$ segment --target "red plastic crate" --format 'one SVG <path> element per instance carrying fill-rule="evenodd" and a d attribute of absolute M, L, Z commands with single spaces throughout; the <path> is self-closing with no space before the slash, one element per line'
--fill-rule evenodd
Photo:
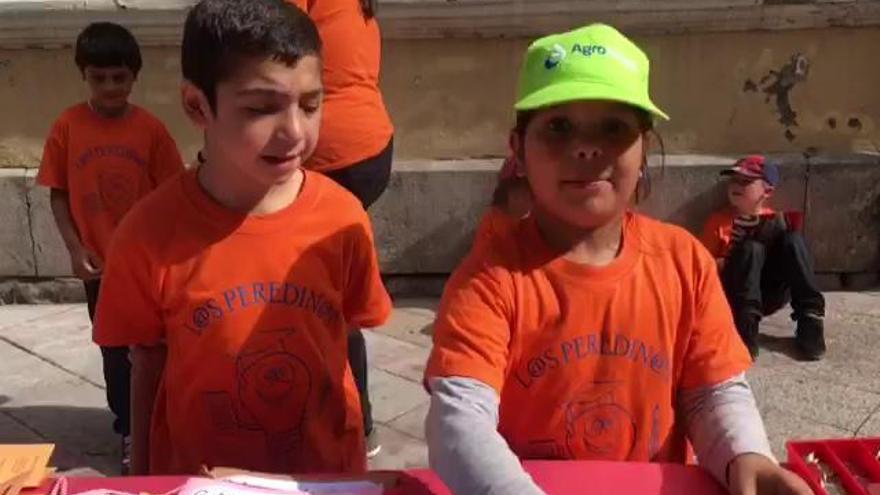
<path fill-rule="evenodd" d="M 827 491 L 822 488 L 819 473 L 806 462 L 806 457 L 812 452 L 834 471 L 848 495 L 875 495 L 867 490 L 866 485 L 876 484 L 880 490 L 880 461 L 877 457 L 880 450 L 880 438 L 837 439 L 802 441 L 792 441 L 787 444 L 788 465 L 791 470 L 802 477 L 817 495 L 828 495 Z"/>

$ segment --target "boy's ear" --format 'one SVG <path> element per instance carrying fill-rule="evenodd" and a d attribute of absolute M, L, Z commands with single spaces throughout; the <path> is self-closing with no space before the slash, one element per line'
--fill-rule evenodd
<path fill-rule="evenodd" d="M 202 91 L 189 81 L 184 81 L 181 86 L 181 96 L 183 108 L 185 112 L 192 122 L 197 126 L 203 128 L 207 126 L 211 111 L 207 99 Z"/>

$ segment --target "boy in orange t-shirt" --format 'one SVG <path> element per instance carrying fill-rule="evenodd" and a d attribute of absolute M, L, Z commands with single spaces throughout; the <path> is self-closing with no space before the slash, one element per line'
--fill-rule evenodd
<path fill-rule="evenodd" d="M 46 141 L 41 165 L 36 180 L 39 185 L 51 188 L 51 207 L 60 233 L 69 252 L 73 273 L 85 283 L 89 317 L 93 319 L 100 286 L 101 275 L 110 239 L 120 221 L 138 200 L 184 168 L 175 143 L 162 123 L 143 108 L 129 103 L 128 99 L 142 64 L 140 51 L 136 40 L 126 28 L 113 23 L 99 22 L 86 27 L 76 39 L 75 62 L 90 91 L 89 100 L 66 109 L 55 122 Z M 123 437 L 123 472 L 126 468 L 127 438 L 129 434 L 129 400 L 130 366 L 127 346 L 101 347 L 108 404 L 115 416 L 114 430 Z"/>
<path fill-rule="evenodd" d="M 313 23 L 297 8 L 281 0 L 201 0 L 187 15 L 182 43 L 183 103 L 187 115 L 204 133 L 203 163 L 164 186 L 146 199 L 123 221 L 110 249 L 94 339 L 101 344 L 133 346 L 132 471 L 141 474 L 197 474 L 203 466 L 227 466 L 274 473 L 362 472 L 366 467 L 363 427 L 357 392 L 346 357 L 347 330 L 354 326 L 376 327 L 390 316 L 390 299 L 382 285 L 368 217 L 355 197 L 322 175 L 302 170 L 317 142 L 322 106 L 320 39 Z"/>
<path fill-rule="evenodd" d="M 820 360 L 826 351 L 824 332 L 825 300 L 817 285 L 808 248 L 796 225 L 790 225 L 786 214 L 775 211 L 767 205 L 780 178 L 778 168 L 774 163 L 759 155 L 752 155 L 741 159 L 721 174 L 728 178 L 727 188 L 728 206 L 714 213 L 705 223 L 702 241 L 717 260 L 722 283 L 731 306 L 738 331 L 754 360 L 759 352 L 757 340 L 761 317 L 774 313 L 790 302 L 793 310 L 792 318 L 797 322 L 795 341 L 804 360 Z"/>
<path fill-rule="evenodd" d="M 803 480 L 775 464 L 755 401 L 744 375 L 752 361 L 736 334 L 712 256 L 685 230 L 632 212 L 630 205 L 647 163 L 646 152 L 654 117 L 667 117 L 648 97 L 649 63 L 645 53 L 612 27 L 598 24 L 536 40 L 528 49 L 520 75 L 516 124 L 511 141 L 517 167 L 528 179 L 534 201 L 531 215 L 493 240 L 493 249 L 474 249 L 448 282 L 436 320 L 434 345 L 424 377 L 432 399 L 425 426 L 430 463 L 454 493 L 542 494 L 541 490 L 522 468 L 520 459 L 555 459 L 685 463 L 691 461 L 687 443 L 692 443 L 701 465 L 734 494 L 811 494 Z"/>

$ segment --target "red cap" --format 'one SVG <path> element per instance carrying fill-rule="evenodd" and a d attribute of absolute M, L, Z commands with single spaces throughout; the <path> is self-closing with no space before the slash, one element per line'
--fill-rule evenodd
<path fill-rule="evenodd" d="M 762 179 L 771 186 L 776 186 L 780 180 L 779 170 L 775 164 L 767 160 L 761 155 L 751 155 L 740 159 L 731 167 L 721 172 L 723 176 L 736 175 L 756 179 Z"/>

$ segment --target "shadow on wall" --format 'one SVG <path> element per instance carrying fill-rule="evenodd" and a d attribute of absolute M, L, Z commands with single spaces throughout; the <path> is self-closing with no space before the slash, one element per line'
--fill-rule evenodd
<path fill-rule="evenodd" d="M 710 189 L 705 190 L 692 197 L 688 202 L 683 204 L 664 219 L 671 223 L 682 226 L 699 237 L 702 231 L 703 226 L 709 215 L 713 212 L 723 207 L 727 204 L 726 195 L 726 186 L 719 182 Z M 697 214 L 702 211 L 703 215 Z"/>
<path fill-rule="evenodd" d="M 705 221 L 711 213 L 725 204 L 725 186 L 718 178 L 719 167 L 676 167 L 663 168 L 650 171 L 652 184 L 650 194 L 637 205 L 637 209 L 648 216 L 681 226 L 698 237 Z"/>

